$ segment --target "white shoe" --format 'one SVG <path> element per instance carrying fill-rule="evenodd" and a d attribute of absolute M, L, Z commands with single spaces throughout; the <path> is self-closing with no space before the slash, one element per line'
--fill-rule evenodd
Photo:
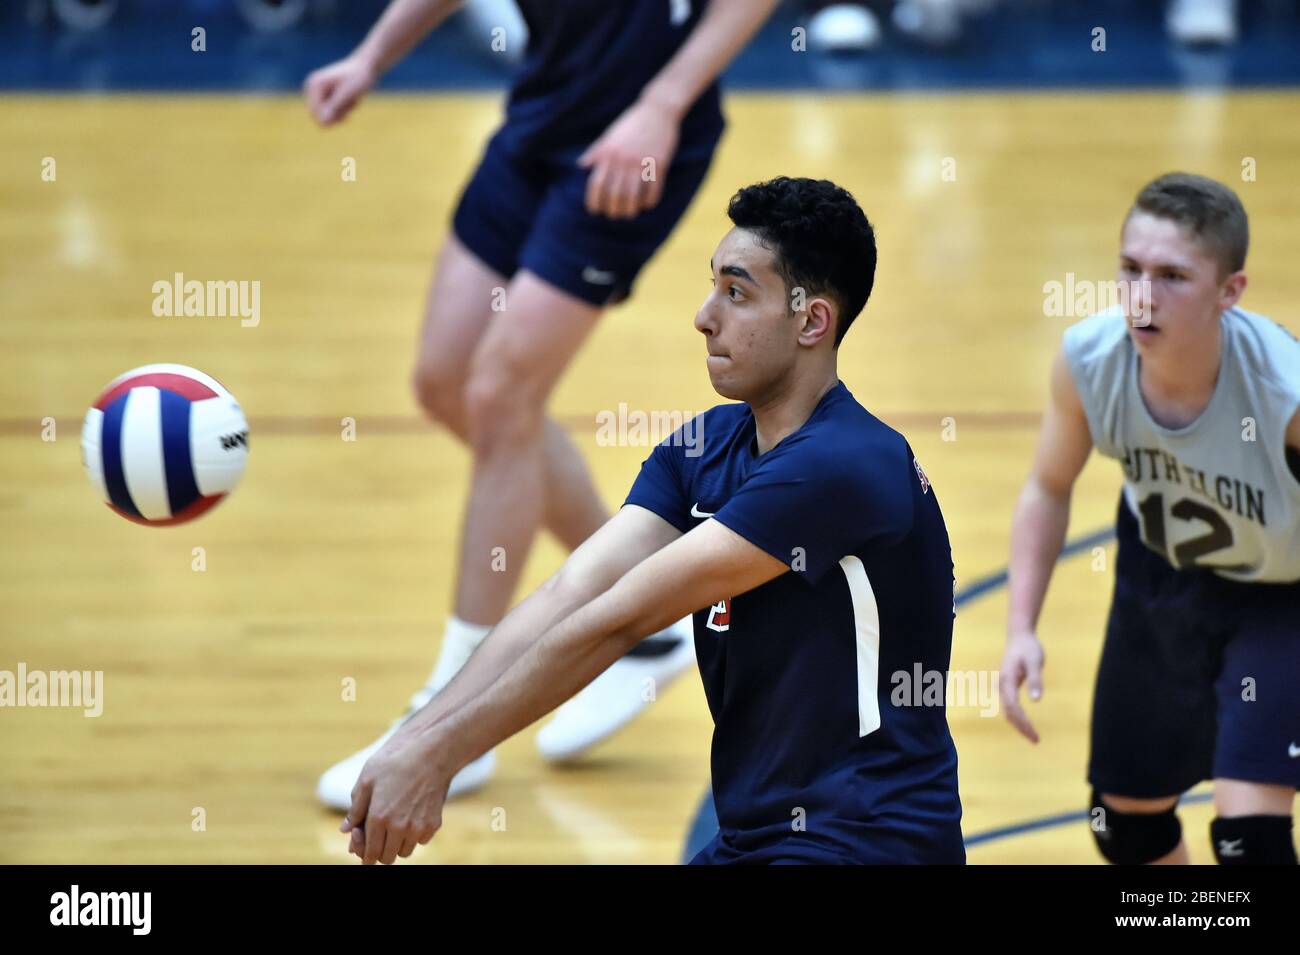
<path fill-rule="evenodd" d="M 645 641 L 635 650 L 617 661 L 585 688 L 558 709 L 553 719 L 538 732 L 537 745 L 542 756 L 553 763 L 572 760 L 597 743 L 609 737 L 635 718 L 674 679 L 694 665 L 695 654 L 692 618 L 686 617 Z M 654 655 L 643 655 L 655 645 L 666 641 L 671 642 L 664 652 Z"/>
<path fill-rule="evenodd" d="M 814 49 L 832 51 L 870 50 L 878 46 L 881 39 L 881 30 L 878 18 L 869 8 L 850 3 L 836 3 L 819 11 L 809 20 L 808 31 L 809 43 Z"/>
<path fill-rule="evenodd" d="M 351 808 L 353 789 L 367 760 L 385 744 L 403 724 L 427 704 L 434 695 L 433 687 L 425 686 L 412 697 L 407 712 L 397 719 L 381 737 L 368 746 L 330 767 L 319 778 L 316 790 L 317 799 L 328 808 L 345 812 Z M 489 779 L 495 767 L 495 750 L 491 750 L 462 768 L 453 778 L 448 791 L 448 798 L 466 794 L 481 788 Z"/>
<path fill-rule="evenodd" d="M 899 0 L 891 15 L 895 27 L 909 38 L 933 47 L 945 47 L 956 43 L 962 36 L 963 22 L 957 0 Z"/>
<path fill-rule="evenodd" d="M 1194 46 L 1205 45 L 1226 45 L 1235 42 L 1237 34 L 1236 5 L 1235 0 L 1171 0 L 1167 10 L 1166 23 L 1170 35 L 1181 43 Z"/>
<path fill-rule="evenodd" d="M 427 683 L 410 698 L 407 711 L 395 721 L 379 739 L 326 770 L 318 781 L 316 792 L 318 800 L 331 809 L 346 811 L 351 808 L 351 793 L 367 760 L 387 742 L 401 726 L 426 705 L 459 671 L 485 637 L 489 627 L 462 622 L 453 616 L 448 621 L 436 665 Z M 448 798 L 472 792 L 485 784 L 492 774 L 495 764 L 495 753 L 491 750 L 462 768 L 454 777 L 449 787 Z"/>

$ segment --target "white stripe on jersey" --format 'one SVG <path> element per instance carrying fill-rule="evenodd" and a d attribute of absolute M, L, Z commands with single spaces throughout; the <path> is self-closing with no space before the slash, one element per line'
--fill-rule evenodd
<path fill-rule="evenodd" d="M 859 725 L 859 736 L 863 738 L 881 727 L 881 721 L 878 693 L 879 674 L 880 626 L 878 607 L 871 584 L 862 562 L 858 557 L 850 555 L 842 558 L 839 563 L 844 573 L 850 592 L 855 623 Z"/>

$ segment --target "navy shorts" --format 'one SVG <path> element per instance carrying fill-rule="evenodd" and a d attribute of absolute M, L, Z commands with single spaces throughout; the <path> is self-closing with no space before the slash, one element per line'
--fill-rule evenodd
<path fill-rule="evenodd" d="M 1119 544 L 1115 588 L 1094 696 L 1088 781 L 1100 792 L 1139 799 L 1180 794 L 1204 779 L 1221 778 L 1300 787 L 1300 584 L 1244 583 L 1227 580 L 1203 569 L 1175 569 L 1141 542 L 1136 520 L 1122 499 L 1117 520 Z"/>
<path fill-rule="evenodd" d="M 527 269 L 552 285 L 598 307 L 627 298 L 638 273 L 672 231 L 705 178 L 713 154 L 710 149 L 702 158 L 674 161 L 667 172 L 660 203 L 631 219 L 613 219 L 588 213 L 584 205 L 589 170 L 564 161 L 513 152 L 493 136 L 463 192 L 453 217 L 453 230 L 461 242 L 484 263 L 507 278 L 520 269 Z"/>

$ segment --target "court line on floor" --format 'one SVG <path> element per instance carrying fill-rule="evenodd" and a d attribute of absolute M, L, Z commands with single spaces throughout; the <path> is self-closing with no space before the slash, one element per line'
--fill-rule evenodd
<path fill-rule="evenodd" d="M 1056 827 L 1089 818 L 1086 810 L 1055 814 L 980 832 L 966 836 L 964 841 L 967 848 L 1032 831 Z M 706 792 L 688 830 L 682 862 L 686 864 L 717 832 L 717 819 L 710 793 Z M 958 591 L 955 597 L 955 606 L 959 608 L 1004 586 L 1008 579 L 1008 570 L 1004 568 L 996 572 L 979 578 L 969 586 Z M 1112 526 L 1089 533 L 1065 544 L 1058 559 L 1066 559 L 1105 543 L 1114 538 L 1115 532 Z M 1208 794 L 1190 794 L 1184 800 L 1190 803 L 1205 801 L 1213 797 Z"/>
<path fill-rule="evenodd" d="M 1029 832 L 1052 828 L 1076 822 L 1088 821 L 1090 814 L 1088 809 L 1057 814 L 980 832 L 965 838 L 966 848 Z M 1213 792 L 1206 791 L 1185 794 L 1180 801 L 1180 805 L 1205 803 L 1213 800 Z"/>

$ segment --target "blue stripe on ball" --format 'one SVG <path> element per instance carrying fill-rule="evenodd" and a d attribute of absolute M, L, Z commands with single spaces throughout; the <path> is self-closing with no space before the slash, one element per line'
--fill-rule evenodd
<path fill-rule="evenodd" d="M 102 425 L 101 450 L 105 485 L 111 502 L 117 509 L 127 514 L 143 519 L 131 497 L 125 481 L 121 448 L 121 432 L 124 413 L 131 391 L 127 391 L 105 407 Z"/>
<path fill-rule="evenodd" d="M 165 476 L 170 510 L 173 515 L 179 513 L 195 501 L 200 495 L 195 476 L 191 454 L 190 433 L 191 401 L 166 389 L 160 389 L 160 410 Z"/>

